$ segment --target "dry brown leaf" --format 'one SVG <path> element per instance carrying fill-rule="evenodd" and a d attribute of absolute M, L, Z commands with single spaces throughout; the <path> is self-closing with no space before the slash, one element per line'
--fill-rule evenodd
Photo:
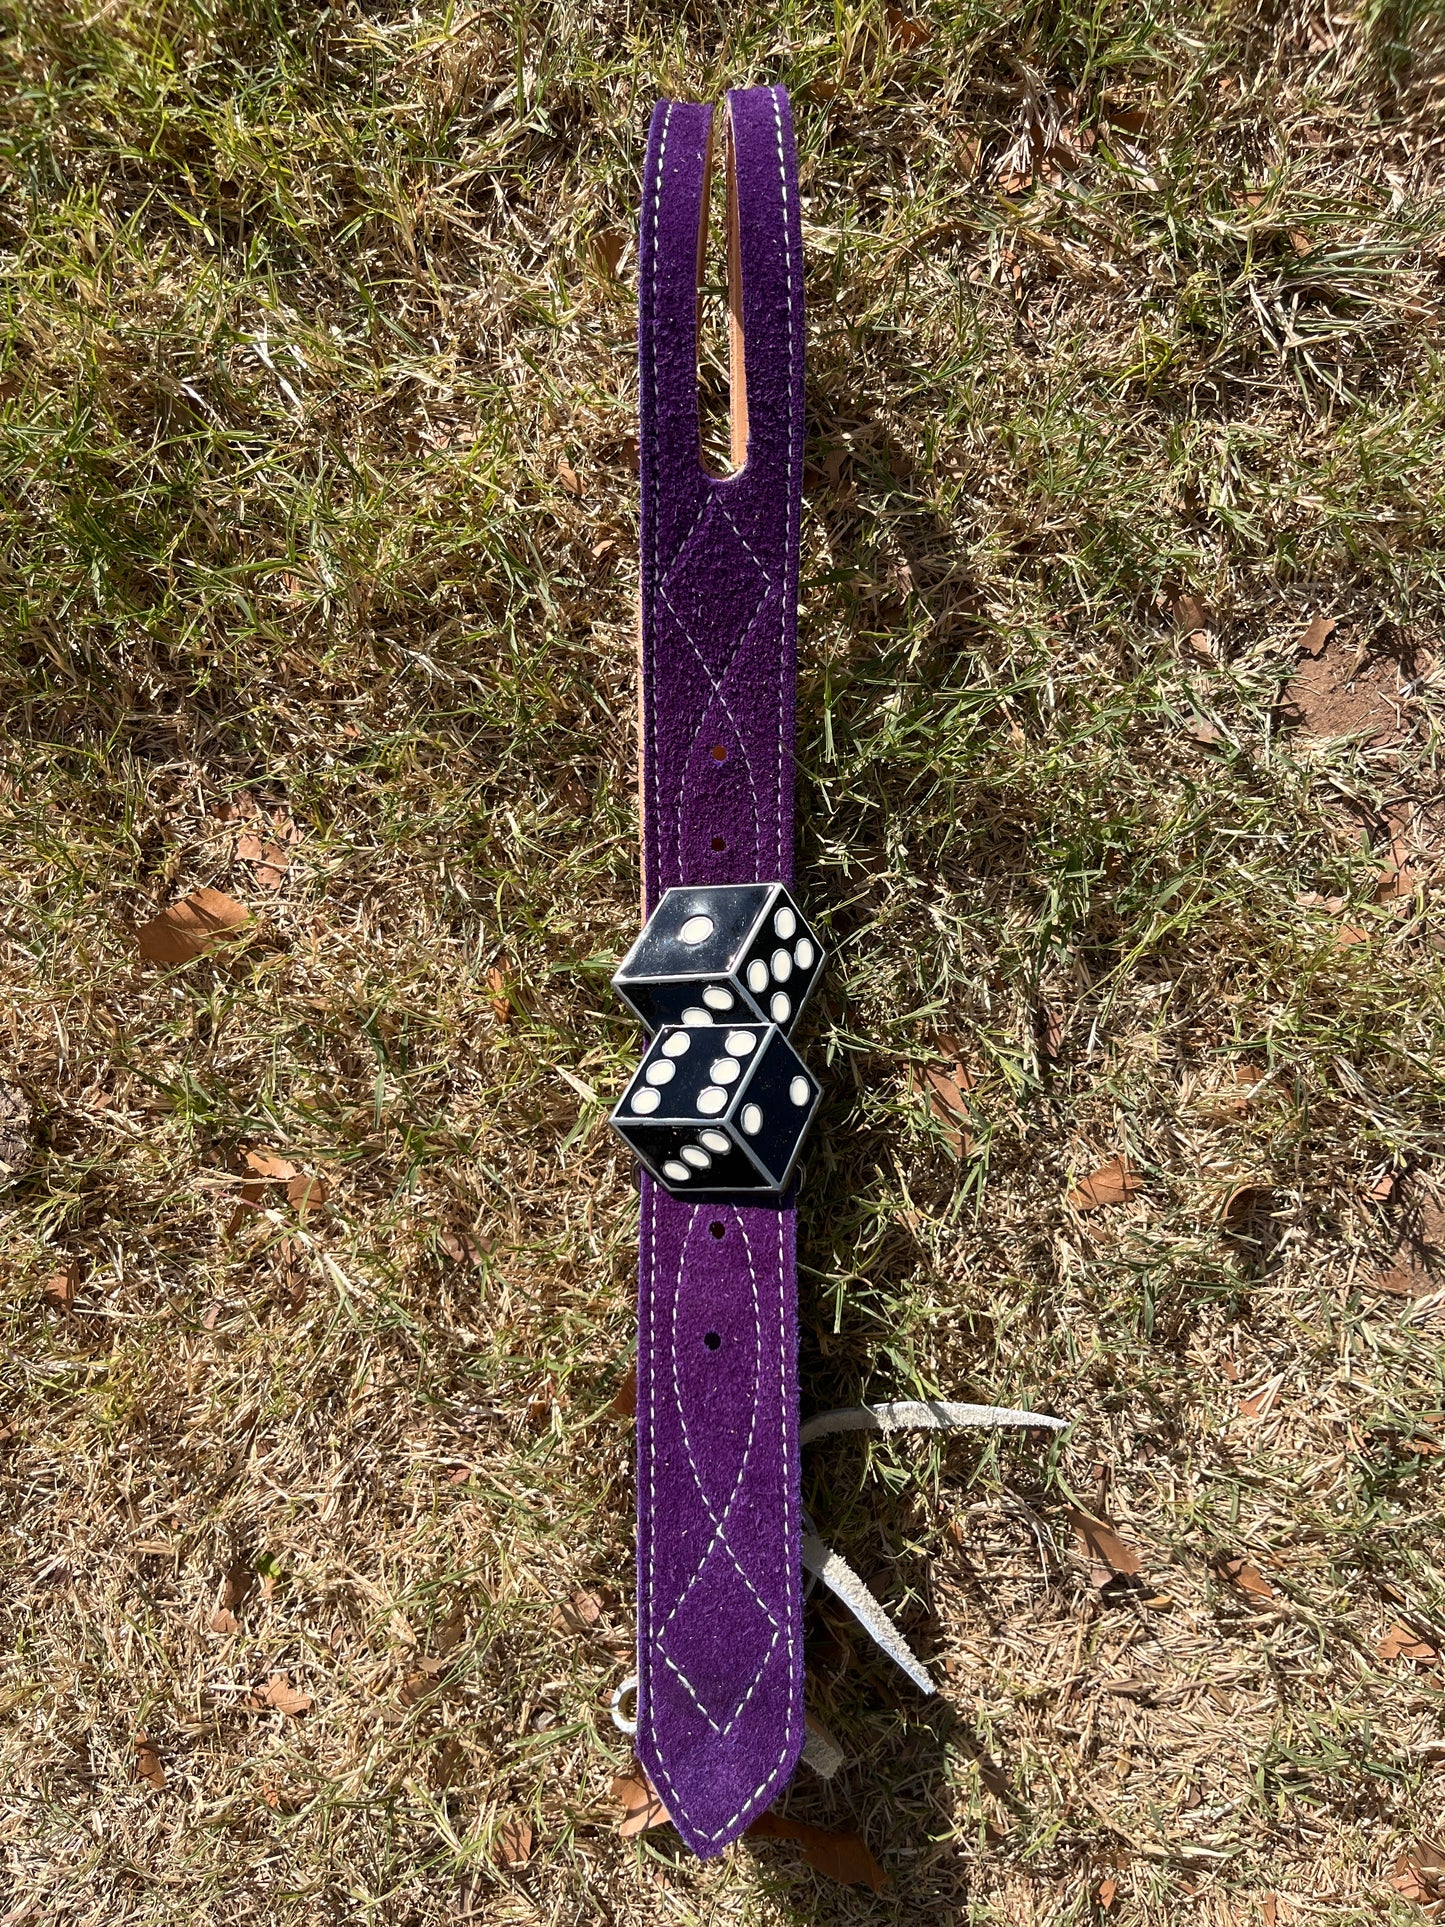
<path fill-rule="evenodd" d="M 217 890 L 204 887 L 175 902 L 150 921 L 135 928 L 133 934 L 143 957 L 162 964 L 185 963 L 207 952 L 250 921 L 250 914 L 241 903 Z"/>
<path fill-rule="evenodd" d="M 1377 1648 L 1378 1656 L 1386 1660 L 1404 1658 L 1425 1665 L 1437 1664 L 1440 1657 L 1439 1649 L 1433 1641 L 1398 1621 L 1393 1623 Z"/>
<path fill-rule="evenodd" d="M 848 450 L 842 446 L 834 446 L 822 449 L 819 460 L 822 472 L 828 483 L 836 488 L 843 479 L 844 464 L 848 459 Z"/>
<path fill-rule="evenodd" d="M 1226 1197 L 1222 1211 L 1222 1222 L 1227 1232 L 1238 1238 L 1261 1238 L 1274 1209 L 1274 1196 L 1269 1187 L 1256 1183 L 1244 1183 L 1234 1188 Z"/>
<path fill-rule="evenodd" d="M 1416 872 L 1408 862 L 1393 861 L 1381 869 L 1374 893 L 1375 901 L 1382 904 L 1400 902 L 1413 896 L 1417 886 Z"/>
<path fill-rule="evenodd" d="M 1044 1053 L 1050 1060 L 1057 1060 L 1061 1049 L 1064 1035 L 1064 1015 L 1052 1006 L 1044 1005 L 1039 1010 L 1039 1033 Z"/>
<path fill-rule="evenodd" d="M 906 15 L 896 8 L 890 7 L 886 11 L 891 36 L 896 44 L 909 51 L 927 43 L 931 36 L 931 30 L 927 23 Z"/>
<path fill-rule="evenodd" d="M 445 1662 L 437 1661 L 430 1666 L 424 1661 L 422 1667 L 409 1673 L 404 1679 L 398 1691 L 398 1699 L 401 1706 L 408 1708 L 415 1706 L 435 1691 L 434 1667 L 442 1666 Z"/>
<path fill-rule="evenodd" d="M 1101 104 L 1100 117 L 1105 124 L 1133 136 L 1142 135 L 1147 131 L 1151 120 L 1151 110 L 1140 108 L 1131 108 L 1116 104 L 1106 98 Z"/>
<path fill-rule="evenodd" d="M 47 1302 L 66 1313 L 73 1309 L 81 1280 L 81 1266 L 78 1258 L 71 1256 L 65 1258 L 45 1280 L 43 1290 Z"/>
<path fill-rule="evenodd" d="M 233 1239 L 247 1219 L 248 1214 L 263 1209 L 267 1183 L 294 1180 L 298 1175 L 297 1167 L 279 1154 L 262 1147 L 254 1147 L 242 1153 L 242 1162 L 245 1175 L 242 1183 L 238 1202 L 227 1227 L 226 1236 Z"/>
<path fill-rule="evenodd" d="M 584 492 L 582 480 L 577 473 L 565 459 L 558 459 L 555 471 L 558 482 L 565 492 L 575 498 L 580 498 Z"/>
<path fill-rule="evenodd" d="M 1081 1180 L 1068 1194 L 1067 1203 L 1075 1211 L 1084 1212 L 1132 1200 L 1144 1190 L 1143 1175 L 1122 1155 L 1116 1157 Z"/>
<path fill-rule="evenodd" d="M 1171 610 L 1173 621 L 1180 635 L 1186 638 L 1201 634 L 1207 635 L 1210 627 L 1205 606 L 1200 598 L 1189 592 L 1183 592 L 1174 599 Z"/>
<path fill-rule="evenodd" d="M 298 1176 L 297 1167 L 280 1154 L 261 1147 L 252 1147 L 243 1154 L 243 1161 L 246 1171 L 251 1177 L 264 1180 L 291 1180 Z"/>
<path fill-rule="evenodd" d="M 1081 127 L 1072 119 L 1061 124 L 1054 140 L 1049 148 L 1049 159 L 1066 173 L 1076 172 L 1097 144 L 1095 130 L 1087 126 Z"/>
<path fill-rule="evenodd" d="M 211 1617 L 210 1629 L 219 1633 L 236 1633 L 239 1629 L 239 1622 L 236 1616 L 237 1609 L 243 1605 L 256 1584 L 256 1574 L 244 1560 L 236 1560 L 227 1570 L 224 1576 L 217 1606 Z"/>
<path fill-rule="evenodd" d="M 1311 656 L 1317 656 L 1333 636 L 1338 626 L 1335 619 L 1318 616 L 1313 618 L 1301 636 L 1297 645 L 1301 653 Z"/>
<path fill-rule="evenodd" d="M 466 1751 L 454 1736 L 449 1736 L 443 1743 L 438 1754 L 434 1771 L 435 1785 L 444 1790 L 455 1786 L 463 1776 L 468 1760 Z"/>
<path fill-rule="evenodd" d="M 441 1232 L 438 1241 L 439 1248 L 446 1257 L 458 1264 L 467 1264 L 475 1267 L 480 1265 L 488 1248 L 487 1241 L 466 1229 Z"/>
<path fill-rule="evenodd" d="M 291 860 L 291 850 L 282 843 L 266 841 L 251 833 L 245 833 L 237 840 L 237 859 L 253 864 L 254 881 L 262 887 L 276 891 L 281 887 Z"/>
<path fill-rule="evenodd" d="M 500 1026 L 510 1022 L 512 1011 L 506 976 L 500 968 L 494 966 L 486 972 L 485 981 L 489 993 L 489 1000 L 495 1019 Z"/>
<path fill-rule="evenodd" d="M 137 1782 L 145 1784 L 157 1792 L 166 1786 L 166 1773 L 157 1748 L 149 1739 L 145 1730 L 136 1733 L 134 1744 L 136 1753 L 134 1772 Z"/>
<path fill-rule="evenodd" d="M 293 1687 L 287 1673 L 280 1672 L 271 1674 L 264 1686 L 255 1689 L 251 1696 L 251 1702 L 257 1710 L 270 1708 L 288 1717 L 298 1716 L 310 1710 L 314 1702 L 312 1697 Z"/>
<path fill-rule="evenodd" d="M 504 1869 L 517 1869 L 527 1865 L 532 1855 L 533 1847 L 533 1831 L 528 1821 L 520 1815 L 512 1815 L 502 1822 L 495 1836 L 493 1846 L 493 1859 L 495 1864 Z"/>
<path fill-rule="evenodd" d="M 1072 1517 L 1075 1533 L 1091 1561 L 1090 1580 L 1097 1588 L 1102 1589 L 1116 1579 L 1134 1577 L 1141 1572 L 1141 1563 L 1137 1554 L 1121 1540 L 1110 1525 L 1081 1513 Z"/>
<path fill-rule="evenodd" d="M 329 1194 L 327 1185 L 320 1176 L 298 1173 L 288 1182 L 286 1190 L 287 1201 L 296 1209 L 298 1216 L 304 1220 L 310 1210 L 319 1209 L 324 1205 Z"/>
<path fill-rule="evenodd" d="M 1432 1901 L 1440 1897 L 1445 1880 L 1445 1848 L 1425 1837 L 1418 1837 L 1402 1849 L 1394 1870 L 1393 1886 L 1403 1897 L 1418 1902 Z"/>
<path fill-rule="evenodd" d="M 601 1617 L 601 1606 L 595 1597 L 585 1592 L 577 1592 L 570 1600 L 561 1602 L 553 1611 L 553 1624 L 575 1634 L 585 1633 L 597 1625 Z"/>
<path fill-rule="evenodd" d="M 802 1849 L 804 1858 L 816 1871 L 841 1884 L 865 1884 L 878 1893 L 889 1884 L 889 1878 L 859 1835 L 853 1832 L 832 1832 L 768 1811 L 758 1816 L 745 1831 L 750 1838 L 771 1838 L 796 1842 Z"/>
<path fill-rule="evenodd" d="M 1269 1583 L 1258 1570 L 1241 1556 L 1221 1556 L 1213 1562 L 1216 1573 L 1224 1580 L 1249 1596 L 1271 1604 L 1275 1603 L 1275 1594 Z"/>
<path fill-rule="evenodd" d="M 550 1420 L 557 1390 L 554 1376 L 549 1374 L 543 1380 L 529 1402 L 526 1411 L 527 1422 L 536 1429 L 542 1429 Z"/>
<path fill-rule="evenodd" d="M 1118 1881 L 1112 1876 L 1108 1876 L 1100 1884 L 1098 1890 L 1098 1903 L 1101 1910 L 1107 1913 L 1112 1910 L 1118 1893 Z"/>
<path fill-rule="evenodd" d="M 1271 1891 L 1264 1894 L 1261 1901 L 1261 1917 L 1264 1927 L 1276 1927 L 1278 1911 L 1277 1896 Z"/>
<path fill-rule="evenodd" d="M 1032 167 L 1025 170 L 1017 167 L 1010 167 L 996 176 L 995 185 L 998 191 L 1004 194 L 1014 194 L 1024 191 L 1032 185 L 1034 176 Z M 1015 281 L 1021 278 L 1016 274 Z"/>
<path fill-rule="evenodd" d="M 1413 1300 L 1434 1295 L 1445 1282 L 1419 1254 L 1403 1246 L 1392 1264 L 1379 1270 L 1372 1281 L 1376 1288 L 1398 1298 Z"/>
<path fill-rule="evenodd" d="M 1245 1116 L 1260 1091 L 1266 1073 L 1263 1068 L 1243 1061 L 1224 1066 L 1218 1089 L 1200 1094 L 1199 1103 L 1208 1109 L 1228 1115 Z"/>
<path fill-rule="evenodd" d="M 629 1838 L 669 1821 L 670 1816 L 640 1766 L 636 1766 L 632 1774 L 615 1776 L 611 1784 L 612 1797 L 622 1806 L 623 1815 L 618 1827 L 621 1837 Z"/>
<path fill-rule="evenodd" d="M 637 1407 L 637 1370 L 635 1360 L 629 1367 L 625 1376 L 606 1409 L 609 1415 L 620 1418 L 635 1418 Z"/>
<path fill-rule="evenodd" d="M 437 1653 L 444 1658 L 450 1655 L 464 1640 L 467 1630 L 467 1619 L 465 1609 L 458 1605 L 435 1630 L 432 1643 Z"/>
<path fill-rule="evenodd" d="M 262 1779 L 260 1786 L 261 1798 L 270 1810 L 288 1814 L 297 1812 L 315 1797 L 315 1786 L 305 1782 L 292 1786 L 280 1784 L 267 1776 Z"/>
<path fill-rule="evenodd" d="M 1116 1578 L 1131 1578 L 1141 1573 L 1141 1561 L 1137 1553 L 1122 1541 L 1111 1523 L 1071 1506 L 1066 1514 L 1077 1540 L 1091 1560 L 1091 1582 L 1100 1589 Z"/>
<path fill-rule="evenodd" d="M 946 1139 L 957 1156 L 968 1155 L 972 1140 L 967 1128 L 968 1112 L 966 1094 L 972 1087 L 972 1076 L 962 1064 L 954 1064 L 949 1071 L 929 1066 L 920 1073 L 910 1067 L 910 1089 L 925 1092 L 930 1109 L 943 1125 Z"/>
<path fill-rule="evenodd" d="M 271 1253 L 272 1267 L 288 1309 L 293 1313 L 299 1312 L 306 1299 L 310 1273 L 305 1247 L 299 1239 L 286 1237 L 278 1241 Z"/>
<path fill-rule="evenodd" d="M 626 237 L 619 230 L 605 228 L 596 235 L 593 243 L 594 253 L 600 267 L 608 276 L 615 276 L 626 246 Z"/>

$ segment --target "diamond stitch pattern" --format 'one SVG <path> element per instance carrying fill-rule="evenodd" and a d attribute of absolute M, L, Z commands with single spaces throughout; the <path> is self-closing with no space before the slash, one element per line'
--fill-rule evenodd
<path fill-rule="evenodd" d="M 704 513 L 685 548 L 662 583 L 659 592 L 687 639 L 696 647 L 714 683 L 720 682 L 767 600 L 770 584 L 738 535 L 725 510 L 712 503 Z M 726 583 L 726 593 L 718 594 L 719 581 Z"/>
<path fill-rule="evenodd" d="M 739 1649 L 755 1651 L 769 1660 L 781 1635 L 781 1627 L 760 1602 L 755 1587 L 748 1584 L 730 1547 L 720 1539 L 708 1553 L 685 1600 L 699 1599 L 697 1610 L 681 1612 L 659 1636 L 658 1647 L 686 1682 L 703 1714 L 720 1734 L 734 1727 L 753 1684 L 753 1676 L 739 1677 L 734 1658 Z"/>

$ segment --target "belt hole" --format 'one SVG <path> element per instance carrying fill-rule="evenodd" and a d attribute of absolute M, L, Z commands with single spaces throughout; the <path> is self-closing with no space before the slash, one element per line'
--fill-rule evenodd
<path fill-rule="evenodd" d="M 724 852 L 727 848 L 727 842 L 725 838 L 719 835 L 712 838 L 711 843 L 712 849 L 716 852 Z"/>
<path fill-rule="evenodd" d="M 719 744 L 712 746 L 711 753 L 713 760 L 720 763 L 727 760 L 728 753 L 727 749 L 724 745 Z"/>
<path fill-rule="evenodd" d="M 725 1228 L 722 1222 L 718 1221 L 713 1221 L 709 1227 L 710 1234 L 715 1239 L 722 1239 L 725 1235 Z"/>
<path fill-rule="evenodd" d="M 709 1350 L 715 1352 L 720 1348 L 722 1342 L 720 1334 L 715 1331 L 709 1331 L 704 1338 L 704 1343 Z"/>

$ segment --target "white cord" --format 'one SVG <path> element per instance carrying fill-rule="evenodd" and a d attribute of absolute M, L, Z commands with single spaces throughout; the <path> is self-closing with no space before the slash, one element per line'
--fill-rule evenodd
<path fill-rule="evenodd" d="M 899 1401 L 875 1405 L 833 1409 L 818 1415 L 803 1424 L 798 1435 L 803 1446 L 823 1436 L 842 1432 L 875 1431 L 886 1433 L 901 1429 L 950 1430 L 970 1425 L 993 1429 L 1040 1427 L 1055 1430 L 1063 1429 L 1069 1422 L 1050 1415 L 1011 1408 L 937 1401 Z"/>

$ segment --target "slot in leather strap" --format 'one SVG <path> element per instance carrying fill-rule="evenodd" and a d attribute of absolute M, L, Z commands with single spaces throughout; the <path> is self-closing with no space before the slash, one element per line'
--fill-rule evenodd
<path fill-rule="evenodd" d="M 797 579 L 803 431 L 802 255 L 792 124 L 783 88 L 730 92 L 723 130 L 730 161 L 734 460 L 746 442 L 744 466 L 725 478 L 702 468 L 696 381 L 699 293 L 714 115 L 709 105 L 661 102 L 651 119 L 641 223 L 639 340 L 641 448 L 641 781 L 645 916 L 671 886 L 792 879 Z M 778 1204 L 709 1204 L 677 1200 L 641 1175 L 637 1416 L 638 1754 L 684 1840 L 703 1857 L 720 1852 L 786 1785 L 804 1745 L 794 1205 L 790 1194 Z"/>

